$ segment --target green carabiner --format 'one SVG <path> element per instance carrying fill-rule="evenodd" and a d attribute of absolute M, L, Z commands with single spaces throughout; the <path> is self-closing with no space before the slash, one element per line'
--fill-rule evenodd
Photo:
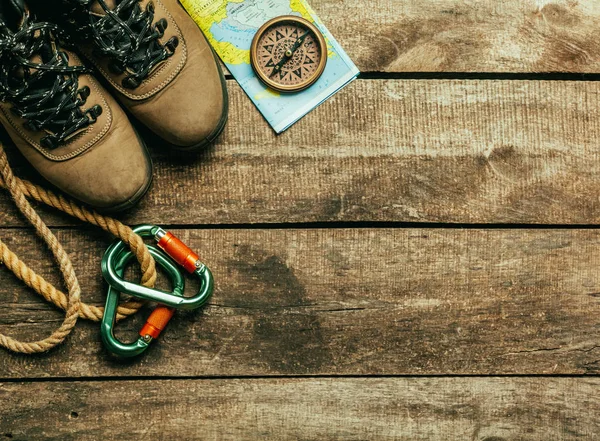
<path fill-rule="evenodd" d="M 117 240 L 108 248 L 102 260 L 102 273 L 109 286 L 104 314 L 101 326 L 101 336 L 106 347 L 113 353 L 122 357 L 134 357 L 145 351 L 153 340 L 157 338 L 172 316 L 175 309 L 196 309 L 204 305 L 211 296 L 214 286 L 212 273 L 200 260 L 196 254 L 172 234 L 152 225 L 140 225 L 132 230 L 143 237 L 154 237 L 160 249 L 150 245 L 148 249 L 158 265 L 166 271 L 172 282 L 172 291 L 168 292 L 145 287 L 125 280 L 123 276 L 127 264 L 134 256 L 122 241 Z M 140 332 L 140 338 L 131 344 L 123 343 L 116 338 L 113 331 L 121 293 L 159 303 Z M 185 282 L 177 263 L 200 279 L 200 286 L 197 294 L 193 297 L 184 297 Z"/>
<path fill-rule="evenodd" d="M 145 351 L 149 345 L 158 335 L 152 336 L 143 329 L 140 333 L 138 340 L 132 343 L 124 343 L 115 337 L 114 332 L 114 326 L 116 322 L 116 316 L 121 294 L 111 286 L 109 285 L 103 318 L 101 324 L 101 335 L 103 343 L 109 351 L 116 355 L 127 358 L 139 355 Z M 185 280 L 182 275 L 177 266 L 173 264 L 171 260 L 159 250 L 152 246 L 148 246 L 150 253 L 153 257 L 158 265 L 164 269 L 171 280 L 172 285 L 182 292 L 185 287 Z M 118 256 L 115 271 L 119 276 L 123 276 L 124 271 L 127 265 L 135 255 L 130 251 L 126 251 Z"/>
<path fill-rule="evenodd" d="M 197 276 L 200 280 L 199 292 L 194 297 L 184 297 L 184 289 L 175 286 L 171 292 L 167 292 L 133 283 L 126 280 L 116 271 L 116 262 L 119 257 L 126 249 L 126 244 L 119 240 L 112 244 L 106 252 L 102 260 L 102 274 L 109 285 L 117 291 L 136 297 L 166 305 L 176 309 L 192 310 L 203 306 L 210 297 L 214 288 L 214 283 L 212 274 L 208 267 L 202 263 L 197 255 L 172 234 L 166 232 L 159 227 L 151 225 L 140 225 L 132 230 L 143 237 L 154 237 L 161 249 L 189 272 Z"/>

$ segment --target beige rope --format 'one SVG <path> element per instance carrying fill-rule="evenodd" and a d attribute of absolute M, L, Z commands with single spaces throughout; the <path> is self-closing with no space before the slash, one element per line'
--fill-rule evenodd
<path fill-rule="evenodd" d="M 46 243 L 53 255 L 63 277 L 68 294 L 63 293 L 36 273 L 23 262 L 0 239 L 0 261 L 22 281 L 49 302 L 66 311 L 65 320 L 48 338 L 34 342 L 22 342 L 0 333 L 0 345 L 14 352 L 35 353 L 47 351 L 61 343 L 72 330 L 78 317 L 98 321 L 102 318 L 104 308 L 80 302 L 81 289 L 71 262 L 67 254 L 59 242 L 27 200 L 29 198 L 58 209 L 85 222 L 95 225 L 124 241 L 131 249 L 141 266 L 142 272 L 141 284 L 148 287 L 153 287 L 156 280 L 156 272 L 155 263 L 141 237 L 133 232 L 131 228 L 114 219 L 98 214 L 41 187 L 15 177 L 10 167 L 3 147 L 0 142 L 0 186 L 8 190 L 18 208 L 35 228 L 38 234 Z M 131 301 L 120 305 L 116 315 L 119 320 L 136 313 L 143 303 Z"/>

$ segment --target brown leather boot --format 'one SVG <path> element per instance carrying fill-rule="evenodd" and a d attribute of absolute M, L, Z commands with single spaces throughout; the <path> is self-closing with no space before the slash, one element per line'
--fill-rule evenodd
<path fill-rule="evenodd" d="M 142 197 L 150 186 L 152 173 L 151 161 L 142 142 L 135 132 L 121 108 L 85 69 L 76 55 L 61 46 L 60 30 L 53 24 L 37 21 L 32 17 L 22 0 L 3 0 L 0 4 L 0 121 L 26 159 L 50 182 L 66 193 L 93 207 L 108 211 L 117 211 L 131 207 Z"/>
<path fill-rule="evenodd" d="M 221 69 L 210 46 L 199 29 L 177 0 L 61 0 L 64 6 L 55 8 L 67 14 L 69 18 L 65 23 L 83 55 L 91 61 L 111 85 L 116 96 L 133 115 L 173 147 L 185 150 L 201 148 L 214 140 L 222 132 L 227 120 L 228 102 L 226 85 Z M 46 4 L 55 3 L 42 0 Z"/>

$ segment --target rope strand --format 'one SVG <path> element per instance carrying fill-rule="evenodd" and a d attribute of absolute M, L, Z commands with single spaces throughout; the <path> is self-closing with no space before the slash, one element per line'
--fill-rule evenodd
<path fill-rule="evenodd" d="M 23 342 L 0 333 L 0 345 L 11 351 L 30 354 L 48 351 L 63 342 L 74 327 L 79 317 L 98 322 L 103 316 L 104 308 L 84 303 L 80 300 L 81 290 L 76 274 L 68 255 L 57 239 L 30 204 L 28 198 L 58 209 L 82 221 L 95 225 L 125 242 L 134 254 L 142 269 L 141 285 L 153 288 L 157 277 L 155 263 L 141 237 L 133 232 L 131 228 L 114 219 L 89 210 L 63 197 L 30 182 L 21 180 L 14 176 L 3 147 L 0 142 L 0 187 L 7 189 L 19 210 L 35 228 L 37 233 L 45 242 L 53 255 L 67 288 L 67 295 L 59 290 L 30 268 L 0 240 L 0 261 L 22 281 L 45 299 L 66 312 L 63 322 L 49 337 L 33 342 Z M 144 302 L 129 301 L 119 306 L 117 313 L 117 320 L 121 320 L 136 313 Z"/>

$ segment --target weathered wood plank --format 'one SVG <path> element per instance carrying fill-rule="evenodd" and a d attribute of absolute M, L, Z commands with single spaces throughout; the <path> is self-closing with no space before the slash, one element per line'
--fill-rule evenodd
<path fill-rule="evenodd" d="M 314 5 L 363 71 L 412 72 L 598 72 L 600 68 L 600 43 L 595 35 L 600 23 L 600 5 L 595 0 L 503 0 L 466 1 L 460 0 L 409 0 L 345 1 L 312 0 Z"/>
<path fill-rule="evenodd" d="M 15 440 L 54 439 L 67 440 L 124 439 L 189 439 L 224 440 L 258 439 L 295 440 L 299 439 L 338 440 L 388 439 L 413 441 L 448 440 L 504 441 L 511 440 L 545 441 L 550 440 L 595 440 L 600 432 L 600 380 L 577 378 L 419 378 L 349 379 L 202 380 L 92 382 L 68 383 L 0 383 L 0 398 L 4 406 L 0 418 L 0 435 Z"/>
<path fill-rule="evenodd" d="M 0 378 L 26 378 L 52 376 L 82 377 L 171 375 L 178 376 L 422 374 L 575 374 L 600 372 L 599 276 L 600 231 L 590 230 L 345 229 L 341 230 L 182 230 L 179 236 L 199 251 L 215 273 L 217 288 L 209 306 L 199 313 L 179 313 L 165 334 L 140 361 L 121 364 L 110 359 L 100 346 L 98 325 L 81 324 L 65 345 L 49 355 L 31 358 L 0 353 Z M 5 269 L 0 272 L 0 331 L 25 338 L 39 337 L 59 323 L 61 315 L 24 290 Z M 84 298 L 101 303 L 103 292 L 98 268 L 103 244 L 98 237 L 71 230 L 59 232 L 59 238 L 72 253 L 84 290 Z M 4 230 L 3 238 L 45 275 L 51 272 L 50 265 L 24 230 Z M 119 326 L 120 335 L 134 336 L 144 316 Z"/>
<path fill-rule="evenodd" d="M 600 71 L 600 43 L 595 36 L 600 24 L 600 6 L 596 0 L 468 0 L 335 0 L 312 0 L 310 3 L 361 70 L 367 72 L 555 72 L 596 73 Z"/>
<path fill-rule="evenodd" d="M 357 81 L 283 135 L 276 137 L 235 84 L 231 83 L 231 120 L 223 136 L 210 152 L 198 157 L 168 155 L 160 145 L 153 146 L 156 166 L 154 187 L 139 208 L 124 218 L 128 223 L 203 224 L 312 222 L 325 221 L 391 221 L 414 222 L 592 224 L 600 222 L 600 133 L 599 82 L 459 81 Z M 0 226 L 23 225 L 4 195 L 0 199 Z M 51 224 L 66 223 L 66 219 L 52 218 Z"/>

